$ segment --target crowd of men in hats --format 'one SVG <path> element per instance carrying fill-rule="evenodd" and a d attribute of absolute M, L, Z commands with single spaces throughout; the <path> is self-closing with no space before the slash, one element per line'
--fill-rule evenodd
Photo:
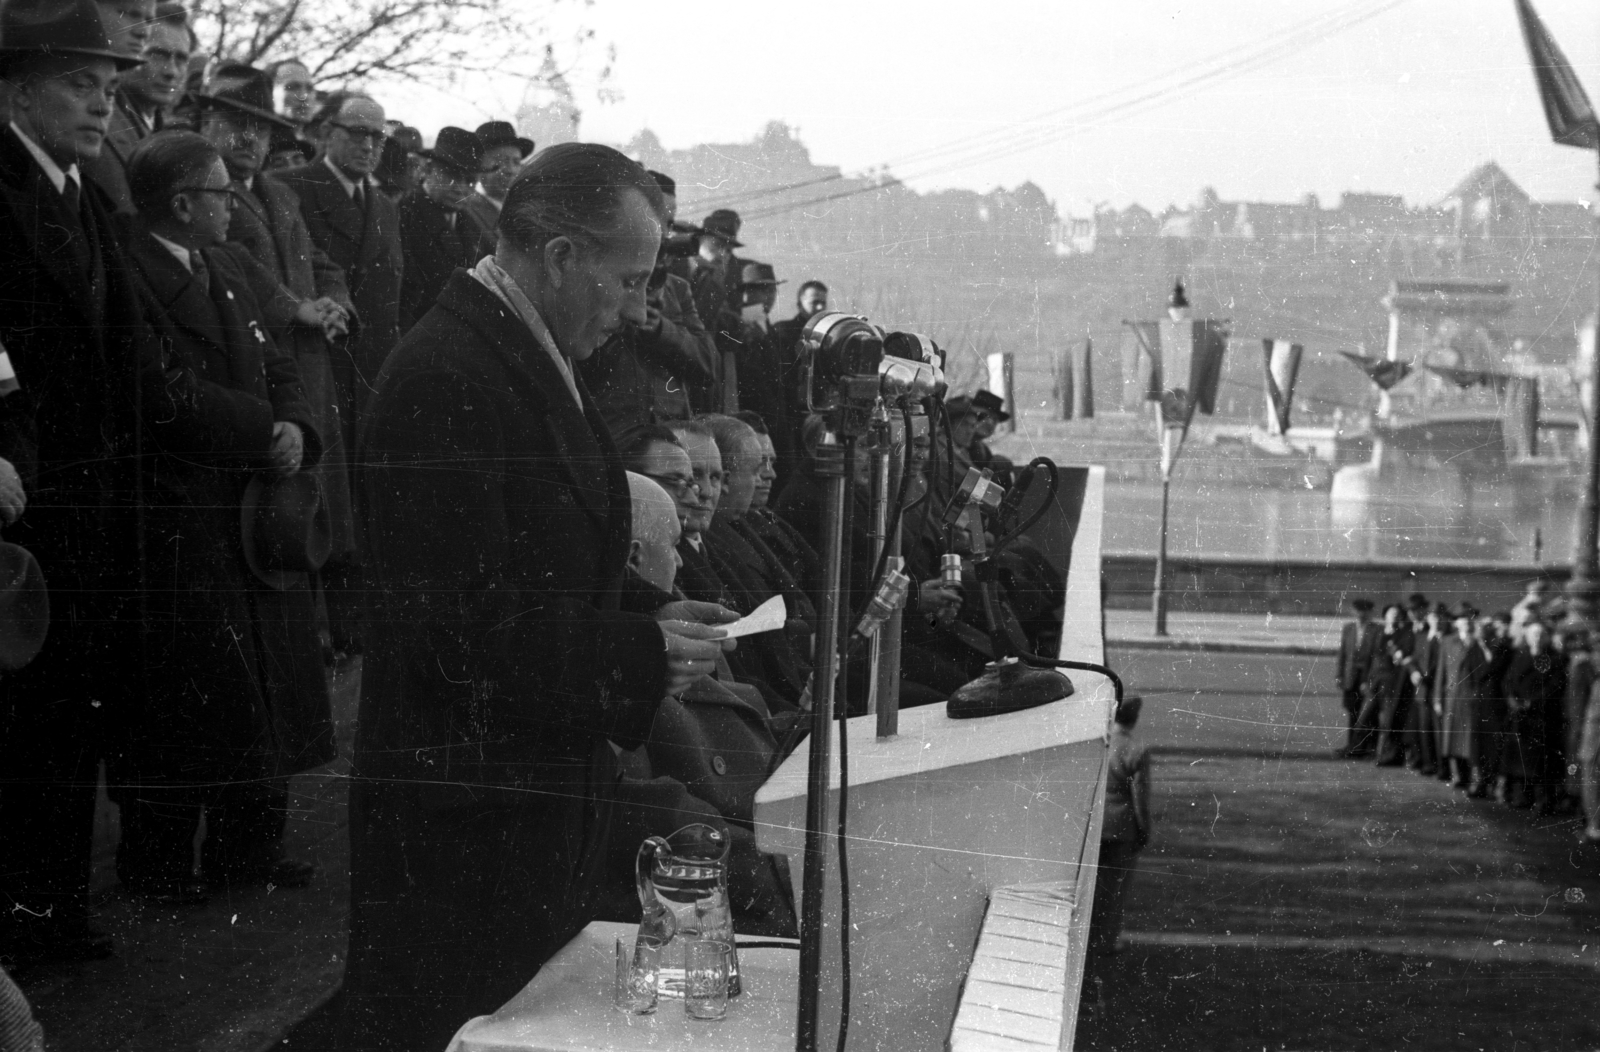
<path fill-rule="evenodd" d="M 1600 705 L 1589 633 L 1579 626 L 1567 627 L 1563 601 L 1550 595 L 1545 582 L 1536 580 L 1513 609 L 1484 616 L 1468 601 L 1449 606 L 1416 594 L 1389 604 L 1374 618 L 1374 602 L 1360 596 L 1349 601 L 1355 617 L 1343 626 L 1336 675 L 1348 721 L 1347 742 L 1335 752 L 1341 758 L 1373 760 L 1380 767 L 1406 767 L 1426 777 L 1435 777 L 1473 798 L 1491 798 L 1515 808 L 1534 808 L 1541 814 L 1581 812 L 1586 818 L 1583 839 L 1600 843 Z"/>
<path fill-rule="evenodd" d="M 495 1005 L 506 981 L 519 986 L 576 920 L 638 906 L 594 874 L 631 863 L 590 845 L 598 783 L 623 853 L 695 816 L 729 824 L 742 929 L 793 933 L 787 878 L 750 836 L 752 797 L 810 699 L 809 624 L 819 603 L 819 422 L 797 397 L 801 331 L 829 302 L 826 284 L 802 282 L 793 317 L 773 320 L 782 281 L 769 264 L 743 258 L 739 215 L 717 209 L 696 225 L 677 220 L 675 182 L 604 147 L 568 143 L 541 151 L 505 121 L 440 129 L 430 148 L 367 92 L 318 90 L 305 64 L 203 61 L 183 7 L 160 0 L 0 0 L 0 572 L 0 959 L 9 965 L 104 958 L 116 948 L 90 921 L 91 833 L 101 776 L 121 815 L 115 869 L 124 893 L 176 908 L 241 885 L 304 888 L 317 874 L 282 847 L 290 778 L 336 756 L 327 671 L 344 655 L 365 652 L 357 774 L 390 771 L 407 786 L 449 776 L 451 786 L 542 778 L 559 786 L 525 828 L 563 828 L 576 839 L 532 861 L 504 836 L 474 839 L 484 801 L 358 777 L 352 795 L 351 1032 L 407 1034 L 391 1003 L 396 981 L 440 988 L 415 1002 L 435 1029 Z M 908 535 L 908 559 L 921 584 L 906 641 L 908 702 L 937 700 L 981 671 L 986 656 L 959 588 L 939 580 L 939 525 L 931 516 Z M 1007 468 L 985 445 L 1005 406 L 983 391 L 952 403 L 959 464 Z M 517 686 L 591 701 L 530 738 L 492 695 Z M 780 594 L 792 626 L 731 651 L 706 633 Z M 1047 624 L 1060 587 L 1040 565 L 1013 567 L 1022 624 Z M 472 966 L 414 954 L 418 931 L 432 926 L 476 941 Z M 486 949 L 552 880 L 562 893 L 523 918 L 545 941 L 516 940 L 502 968 Z M 486 742 L 500 733 L 535 757 L 500 767 Z M 496 864 L 536 867 L 534 884 L 498 881 Z M 574 774 L 594 754 L 606 775 Z M 918 465 L 940 457 L 921 438 Z"/>

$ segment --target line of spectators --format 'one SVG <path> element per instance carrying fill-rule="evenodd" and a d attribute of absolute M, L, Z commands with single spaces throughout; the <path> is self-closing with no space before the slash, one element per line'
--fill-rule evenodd
<path fill-rule="evenodd" d="M 1535 808 L 1543 815 L 1581 810 L 1587 818 L 1585 838 L 1600 842 L 1600 708 L 1591 701 L 1595 680 L 1588 633 L 1579 626 L 1566 626 L 1563 600 L 1549 596 L 1545 583 L 1537 580 L 1513 609 L 1484 616 L 1467 601 L 1450 608 L 1418 594 L 1385 606 L 1378 620 L 1371 599 L 1351 599 L 1355 618 L 1343 628 L 1336 676 L 1349 722 L 1346 744 L 1335 752 L 1340 758 L 1371 758 L 1380 766 L 1406 766 L 1424 776 L 1437 778 L 1475 798 L 1489 797 L 1515 808 Z"/>

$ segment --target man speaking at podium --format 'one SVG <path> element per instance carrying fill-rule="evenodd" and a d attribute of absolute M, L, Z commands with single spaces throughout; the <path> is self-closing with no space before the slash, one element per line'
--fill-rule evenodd
<path fill-rule="evenodd" d="M 574 368 L 624 324 L 644 322 L 646 285 L 661 241 L 660 190 L 644 169 L 610 148 L 569 142 L 541 152 L 512 186 L 499 216 L 496 254 L 452 275 L 436 303 L 391 353 L 380 375 L 359 450 L 370 549 L 370 621 L 351 797 L 351 926 L 341 1044 L 360 1049 L 440 1049 L 468 1017 L 493 1011 L 530 980 L 540 965 L 596 915 L 615 799 L 616 760 L 609 743 L 636 747 L 649 731 L 660 697 L 681 692 L 713 671 L 726 642 L 701 621 L 736 617 L 710 604 L 670 603 L 651 617 L 618 609 L 630 538 L 630 493 L 620 458 Z"/>

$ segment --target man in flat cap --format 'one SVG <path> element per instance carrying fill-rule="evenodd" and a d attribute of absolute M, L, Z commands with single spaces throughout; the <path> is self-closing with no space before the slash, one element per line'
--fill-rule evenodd
<path fill-rule="evenodd" d="M 1342 758 L 1359 756 L 1356 721 L 1365 701 L 1363 690 L 1366 674 L 1380 630 L 1372 618 L 1373 602 L 1365 597 L 1357 597 L 1350 600 L 1349 604 L 1355 618 L 1342 627 L 1340 651 L 1336 667 L 1337 679 L 1347 717 L 1348 728 L 1346 744 L 1335 753 Z"/>
<path fill-rule="evenodd" d="M 442 127 L 432 149 L 421 152 L 426 161 L 420 186 L 403 197 L 399 206 L 402 246 L 405 262 L 401 299 L 401 328 L 406 331 L 431 308 L 455 269 L 474 266 L 482 256 L 481 248 L 486 238 L 493 238 L 493 228 L 486 228 L 463 207 L 472 194 L 482 152 L 481 142 L 473 133 L 457 127 Z"/>

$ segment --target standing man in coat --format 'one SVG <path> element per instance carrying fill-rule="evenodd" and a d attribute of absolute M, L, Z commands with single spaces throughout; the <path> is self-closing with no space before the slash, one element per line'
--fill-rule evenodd
<path fill-rule="evenodd" d="M 742 224 L 738 213 L 728 209 L 718 209 L 709 214 L 702 223 L 698 254 L 687 262 L 696 309 L 703 323 L 715 340 L 718 353 L 716 374 L 711 384 L 695 392 L 695 407 L 698 412 L 738 413 L 738 356 L 742 348 L 740 312 L 736 304 L 743 261 L 734 255 L 734 250 L 744 246 L 737 238 Z"/>
<path fill-rule="evenodd" d="M 131 214 L 133 210 L 126 177 L 127 160 L 134 147 L 154 129 L 140 114 L 125 90 L 119 85 L 112 106 L 112 111 L 102 149 L 94 158 L 85 160 L 85 173 L 113 200 L 117 213 Z M 114 50 L 137 63 L 143 61 L 143 53 L 156 13 L 156 0 L 96 0 L 103 26 Z"/>
<path fill-rule="evenodd" d="M 1343 626 L 1337 666 L 1337 681 L 1348 722 L 1346 745 L 1335 752 L 1340 758 L 1353 758 L 1370 754 L 1371 745 L 1367 738 L 1371 731 L 1357 726 L 1358 716 L 1363 709 L 1366 674 L 1379 630 L 1371 617 L 1374 602 L 1362 596 L 1349 601 L 1355 619 Z"/>
<path fill-rule="evenodd" d="M 378 1049 L 442 1047 L 464 1019 L 498 1007 L 594 916 L 603 886 L 617 767 L 612 745 L 635 747 L 648 732 L 658 701 L 711 674 L 724 647 L 717 629 L 683 618 L 729 620 L 734 615 L 696 604 L 669 604 L 652 617 L 619 609 L 630 536 L 630 496 L 621 460 L 574 367 L 623 324 L 644 319 L 645 287 L 660 244 L 659 191 L 641 167 L 607 146 L 568 143 L 542 151 L 512 187 L 500 218 L 497 253 L 452 276 L 433 308 L 390 355 L 364 426 L 362 460 L 370 578 L 375 601 L 366 656 L 351 802 L 351 927 L 343 1010 L 345 1048 Z"/>
<path fill-rule="evenodd" d="M 464 129 L 446 126 L 439 131 L 434 148 L 422 152 L 425 164 L 420 187 L 401 199 L 399 211 L 404 267 L 401 297 L 401 327 L 408 331 L 432 306 L 456 268 L 473 266 L 481 256 L 480 248 L 494 228 L 485 226 L 463 207 L 471 194 L 482 150 L 478 137 Z"/>
<path fill-rule="evenodd" d="M 355 550 L 355 525 L 340 418 L 340 400 L 331 355 L 338 341 L 348 337 L 354 313 L 343 272 L 313 242 L 300 211 L 300 200 L 288 186 L 262 170 L 274 131 L 289 133 L 294 125 L 273 113 L 270 75 L 240 63 L 222 63 L 195 98 L 201 109 L 200 132 L 218 148 L 229 171 L 236 204 L 228 229 L 228 244 L 247 253 L 279 281 L 278 293 L 263 303 L 275 344 L 295 359 L 313 425 L 322 442 L 322 458 L 306 468 L 317 473 L 333 537 L 330 558 L 347 559 Z"/>
<path fill-rule="evenodd" d="M 314 122 L 325 130 L 324 151 L 319 161 L 280 176 L 296 195 L 313 244 L 344 274 L 358 327 L 334 348 L 332 363 L 350 490 L 359 516 L 359 498 L 349 457 L 355 450 L 357 433 L 377 375 L 399 335 L 399 306 L 403 269 L 398 212 L 373 177 L 387 137 L 384 109 L 369 96 L 343 92 L 330 98 Z M 361 560 L 361 537 L 357 528 L 353 553 L 332 559 L 323 573 L 335 649 L 351 652 L 360 648 L 361 606 L 352 586 Z"/>
<path fill-rule="evenodd" d="M 511 185 L 537 145 L 530 139 L 518 136 L 512 124 L 506 121 L 493 120 L 481 124 L 475 132 L 481 147 L 476 189 L 462 206 L 483 229 L 490 232 L 486 253 L 494 250 L 493 232 L 497 229 L 498 218 Z"/>
<path fill-rule="evenodd" d="M 111 224 L 111 203 L 81 171 L 102 150 L 117 74 L 136 62 L 112 47 L 92 0 L 0 0 L 0 85 L 10 101 L 10 126 L 0 126 L 0 407 L 0 513 L 7 539 L 31 549 L 48 576 L 52 626 L 40 654 L 25 668 L 0 678 L 0 900 L 0 952 L 16 960 L 82 960 L 109 956 L 112 941 L 89 925 L 91 842 L 99 761 L 137 670 L 138 579 L 133 502 L 137 442 L 136 389 L 144 329 Z"/>
<path fill-rule="evenodd" d="M 314 606 L 305 572 L 260 582 L 252 572 L 260 557 L 245 544 L 257 523 L 242 523 L 241 507 L 251 505 L 250 488 L 272 488 L 269 478 L 292 476 L 317 459 L 320 447 L 293 357 L 275 347 L 261 300 L 277 294 L 276 276 L 223 248 L 237 196 L 216 146 L 196 133 L 169 129 L 147 138 L 128 159 L 129 186 L 138 214 L 128 252 L 147 317 L 179 361 L 206 384 L 196 413 L 173 422 L 149 422 L 161 452 L 147 464 L 145 544 L 150 585 L 144 614 L 146 679 L 138 713 L 128 721 L 126 772 L 135 787 L 126 791 L 117 871 L 129 890 L 169 904 L 200 901 L 206 890 L 193 873 L 192 846 L 203 809 L 208 825 L 202 852 L 203 879 L 214 887 L 246 882 L 303 887 L 312 866 L 283 857 L 281 842 L 287 807 L 287 776 L 333 759 L 331 710 L 315 633 Z"/>
<path fill-rule="evenodd" d="M 652 424 L 692 417 L 691 390 L 706 388 L 717 372 L 717 344 L 700 320 L 688 280 L 671 271 L 668 262 L 669 239 L 665 238 L 647 293 L 645 324 L 623 328 L 583 367 L 584 377 L 614 438 L 622 448 L 630 444 L 631 436 Z M 665 230 L 672 231 L 676 213 L 675 182 L 663 173 L 651 172 L 662 193 Z"/>
<path fill-rule="evenodd" d="M 179 3 L 163 0 L 155 7 L 155 17 L 149 28 L 149 36 L 142 51 L 143 64 L 131 70 L 121 80 L 121 95 L 132 118 L 151 131 L 162 128 L 185 90 L 190 59 L 194 46 L 186 9 Z"/>

